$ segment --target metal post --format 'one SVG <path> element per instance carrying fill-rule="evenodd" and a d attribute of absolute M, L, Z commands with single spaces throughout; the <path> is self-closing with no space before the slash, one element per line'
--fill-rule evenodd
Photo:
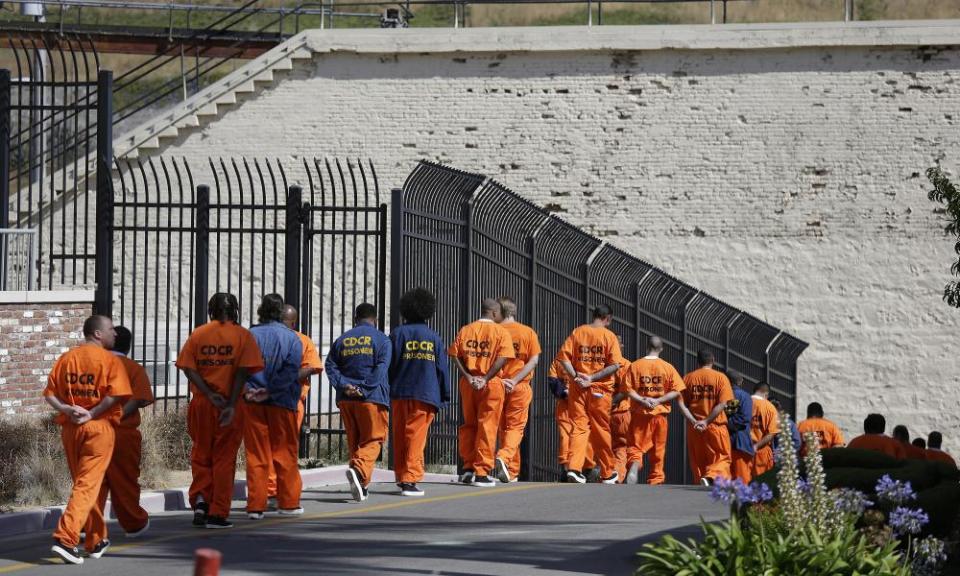
<path fill-rule="evenodd" d="M 113 75 L 111 71 L 102 70 L 98 74 L 97 101 L 97 185 L 95 253 L 95 272 L 96 284 L 95 307 L 97 314 L 112 316 L 113 223 L 114 219 L 114 201 L 111 166 L 112 160 L 112 119 L 113 115 L 112 96 Z"/>
<path fill-rule="evenodd" d="M 592 4 L 591 0 L 587 0 L 587 5 L 588 13 L 587 24 L 588 26 L 592 26 Z"/>
<path fill-rule="evenodd" d="M 729 372 L 731 368 L 730 353 L 730 331 L 733 324 L 742 314 L 742 312 L 738 312 L 725 326 L 724 341 L 724 369 Z"/>
<path fill-rule="evenodd" d="M 530 278 L 527 309 L 524 316 L 529 326 L 533 326 L 534 320 L 539 317 L 537 306 L 537 251 L 536 236 L 530 236 L 527 241 L 529 261 L 528 273 Z M 524 481 L 531 481 L 533 472 L 533 456 L 534 450 L 533 441 L 534 437 L 533 430 L 533 418 L 528 417 L 520 447 L 521 459 L 520 479 Z M 530 408 L 531 412 L 535 405 L 531 404 Z"/>
<path fill-rule="evenodd" d="M 722 23 L 725 24 L 727 23 L 727 0 L 723 0 L 722 3 Z"/>
<path fill-rule="evenodd" d="M 300 289 L 302 222 L 301 218 L 302 196 L 302 189 L 298 186 L 291 186 L 288 190 L 286 201 L 285 224 L 285 257 L 284 280 L 284 299 L 287 303 L 299 305 L 301 301 L 300 294 Z"/>
<path fill-rule="evenodd" d="M 602 10 L 602 1 L 598 1 L 598 25 L 602 25 L 603 23 Z"/>
<path fill-rule="evenodd" d="M 388 233 L 386 224 L 388 216 L 388 209 L 386 203 L 380 205 L 378 213 L 378 217 L 380 224 L 378 232 L 379 251 L 378 266 L 379 287 L 377 291 L 378 295 L 378 324 L 381 331 L 385 331 L 386 327 L 386 296 L 387 252 L 387 235 Z"/>
<path fill-rule="evenodd" d="M 844 5 L 844 21 L 850 22 L 854 20 L 854 0 L 845 0 Z"/>
<path fill-rule="evenodd" d="M 194 266 L 195 297 L 194 306 L 194 327 L 198 327 L 205 323 L 207 318 L 207 310 L 209 274 L 209 247 L 210 225 L 210 188 L 206 185 L 199 185 L 196 190 L 196 237 L 195 241 L 196 249 L 196 256 Z"/>
<path fill-rule="evenodd" d="M 587 262 L 583 264 L 583 285 L 584 289 L 583 294 L 583 299 L 584 319 L 585 323 L 590 323 L 592 320 L 592 316 L 590 308 L 590 259 Z"/>
<path fill-rule="evenodd" d="M 711 25 L 716 24 L 716 19 L 715 0 L 710 0 L 709 4 L 710 12 L 710 21 Z"/>
<path fill-rule="evenodd" d="M 9 172 L 10 152 L 9 146 L 10 136 L 10 94 L 11 84 L 10 71 L 6 69 L 0 69 L 0 228 L 9 228 L 9 209 L 10 193 L 9 186 L 10 176 Z M 0 278 L 1 283 L 4 278 Z"/>
<path fill-rule="evenodd" d="M 390 317 L 390 323 L 393 328 L 400 325 L 399 307 L 398 303 L 405 285 L 403 255 L 404 232 L 403 194 L 401 188 L 393 188 L 391 192 L 391 220 L 390 224 L 391 244 L 390 269 L 391 280 L 390 285 L 391 296 Z"/>
<path fill-rule="evenodd" d="M 465 247 L 462 263 L 462 283 L 460 292 L 462 296 L 461 309 L 461 325 L 466 325 L 474 318 L 472 313 L 474 300 L 473 287 L 473 239 L 472 204 L 468 199 L 464 204 L 464 210 L 465 220 L 463 230 L 464 235 L 463 239 L 463 243 Z"/>
<path fill-rule="evenodd" d="M 305 202 L 301 208 L 303 232 L 301 250 L 300 301 L 296 304 L 300 310 L 298 330 L 312 339 L 312 292 L 311 288 L 313 272 L 312 259 L 312 240 L 313 234 L 310 204 Z M 312 383 L 307 393 L 305 415 L 299 433 L 299 440 L 298 457 L 303 458 L 309 457 L 309 441 L 312 430 L 311 423 Z M 310 377 L 311 383 L 314 378 Z"/>

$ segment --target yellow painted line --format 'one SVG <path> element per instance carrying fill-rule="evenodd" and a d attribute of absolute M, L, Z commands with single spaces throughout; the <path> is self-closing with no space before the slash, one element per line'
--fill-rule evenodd
<path fill-rule="evenodd" d="M 221 530 L 210 530 L 193 528 L 164 536 L 110 547 L 110 552 L 130 550 L 152 544 L 188 538 L 197 538 L 227 535 L 232 532 L 255 529 L 290 523 L 371 513 L 432 503 L 540 489 L 569 486 L 573 484 L 534 483 L 530 484 L 486 490 L 481 490 L 449 495 L 421 498 L 327 512 L 320 512 L 294 517 L 280 517 L 262 521 L 253 521 L 247 524 L 235 525 L 233 529 Z M 10 573 L 41 566 L 42 564 L 24 563 L 0 567 L 0 574 Z M 42 559 L 48 564 L 60 562 L 60 557 L 51 557 Z"/>

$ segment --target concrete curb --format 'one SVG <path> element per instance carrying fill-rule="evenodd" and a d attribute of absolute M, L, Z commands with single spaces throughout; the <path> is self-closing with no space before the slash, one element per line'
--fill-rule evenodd
<path fill-rule="evenodd" d="M 38 531 L 49 531 L 54 529 L 64 510 L 64 505 L 42 508 L 0 515 L 0 537 L 13 536 Z M 188 487 L 157 491 L 146 491 L 141 493 L 141 506 L 150 514 L 174 511 L 181 511 L 189 509 Z M 345 472 L 347 465 L 300 470 L 304 489 L 342 484 L 346 483 Z M 393 483 L 395 478 L 392 470 L 374 469 L 372 483 Z M 456 475 L 427 473 L 424 477 L 424 483 L 443 483 L 456 482 Z M 233 500 L 245 500 L 247 492 L 245 479 L 236 479 L 234 486 Z M 109 499 L 104 510 L 107 518 L 116 519 Z"/>

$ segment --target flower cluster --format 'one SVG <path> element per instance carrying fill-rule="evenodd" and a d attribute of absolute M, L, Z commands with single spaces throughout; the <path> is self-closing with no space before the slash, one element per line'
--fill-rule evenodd
<path fill-rule="evenodd" d="M 806 525 L 808 519 L 806 497 L 800 488 L 802 481 L 799 472 L 799 466 L 796 452 L 789 426 L 789 421 L 783 412 L 778 414 L 780 432 L 778 438 L 781 455 L 779 463 L 780 467 L 777 473 L 778 486 L 780 487 L 780 504 L 788 525 L 797 526 Z"/>
<path fill-rule="evenodd" d="M 938 574 L 941 565 L 947 560 L 946 547 L 943 541 L 932 536 L 928 536 L 916 542 L 914 554 L 911 566 L 911 570 L 914 576 Z"/>
<path fill-rule="evenodd" d="M 916 495 L 913 490 L 909 481 L 905 482 L 894 480 L 888 475 L 884 475 L 878 482 L 876 486 L 876 491 L 877 495 L 881 500 L 896 506 L 902 505 L 916 498 Z"/>
<path fill-rule="evenodd" d="M 902 506 L 899 506 L 889 514 L 889 524 L 898 536 L 914 535 L 919 534 L 923 526 L 929 522 L 929 517 L 923 510 L 907 508 Z"/>
<path fill-rule="evenodd" d="M 715 501 L 730 505 L 741 506 L 747 504 L 755 504 L 772 500 L 773 496 L 772 492 L 768 485 L 764 483 L 753 482 L 748 485 L 738 478 L 734 479 L 718 478 L 715 482 L 710 496 Z"/>
<path fill-rule="evenodd" d="M 866 509 L 872 506 L 873 502 L 867 499 L 866 495 L 856 489 L 846 488 L 841 488 L 832 491 L 836 511 L 840 514 L 853 516 L 857 519 L 864 513 Z"/>

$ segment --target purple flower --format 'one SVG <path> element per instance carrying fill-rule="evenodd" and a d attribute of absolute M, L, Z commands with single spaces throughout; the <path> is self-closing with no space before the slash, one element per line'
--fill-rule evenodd
<path fill-rule="evenodd" d="M 918 565 L 924 567 L 937 567 L 947 560 L 946 548 L 944 542 L 932 536 L 929 536 L 917 541 L 914 556 L 914 564 L 916 568 Z"/>
<path fill-rule="evenodd" d="M 850 514 L 858 517 L 863 514 L 866 508 L 870 508 L 873 504 L 863 493 L 857 490 L 848 488 L 842 488 L 833 491 L 834 502 L 838 512 L 842 514 Z"/>
<path fill-rule="evenodd" d="M 923 526 L 929 522 L 929 517 L 923 510 L 906 508 L 907 507 L 899 506 L 891 512 L 889 518 L 889 524 L 898 536 L 902 536 L 910 534 L 918 534 L 921 530 Z"/>
<path fill-rule="evenodd" d="M 711 493 L 711 497 L 714 501 L 721 502 L 725 504 L 730 504 L 736 501 L 736 490 L 735 481 L 723 477 L 715 479 Z"/>
<path fill-rule="evenodd" d="M 799 477 L 797 487 L 799 492 L 806 496 L 810 495 L 812 488 L 811 484 L 806 480 Z"/>
<path fill-rule="evenodd" d="M 757 502 L 765 502 L 773 500 L 773 494 L 771 488 L 765 483 L 752 482 L 751 485 L 753 488 L 755 496 Z"/>
<path fill-rule="evenodd" d="M 744 484 L 741 479 L 732 479 L 718 478 L 715 482 L 711 494 L 711 498 L 716 501 L 726 504 L 734 504 L 738 505 L 751 504 L 772 500 L 773 496 L 772 492 L 768 485 L 754 482 L 749 485 Z"/>
<path fill-rule="evenodd" d="M 912 489 L 910 482 L 902 482 L 898 480 L 894 480 L 888 475 L 884 475 L 878 482 L 876 486 L 876 493 L 879 498 L 887 502 L 898 506 L 915 499 L 916 495 Z"/>

